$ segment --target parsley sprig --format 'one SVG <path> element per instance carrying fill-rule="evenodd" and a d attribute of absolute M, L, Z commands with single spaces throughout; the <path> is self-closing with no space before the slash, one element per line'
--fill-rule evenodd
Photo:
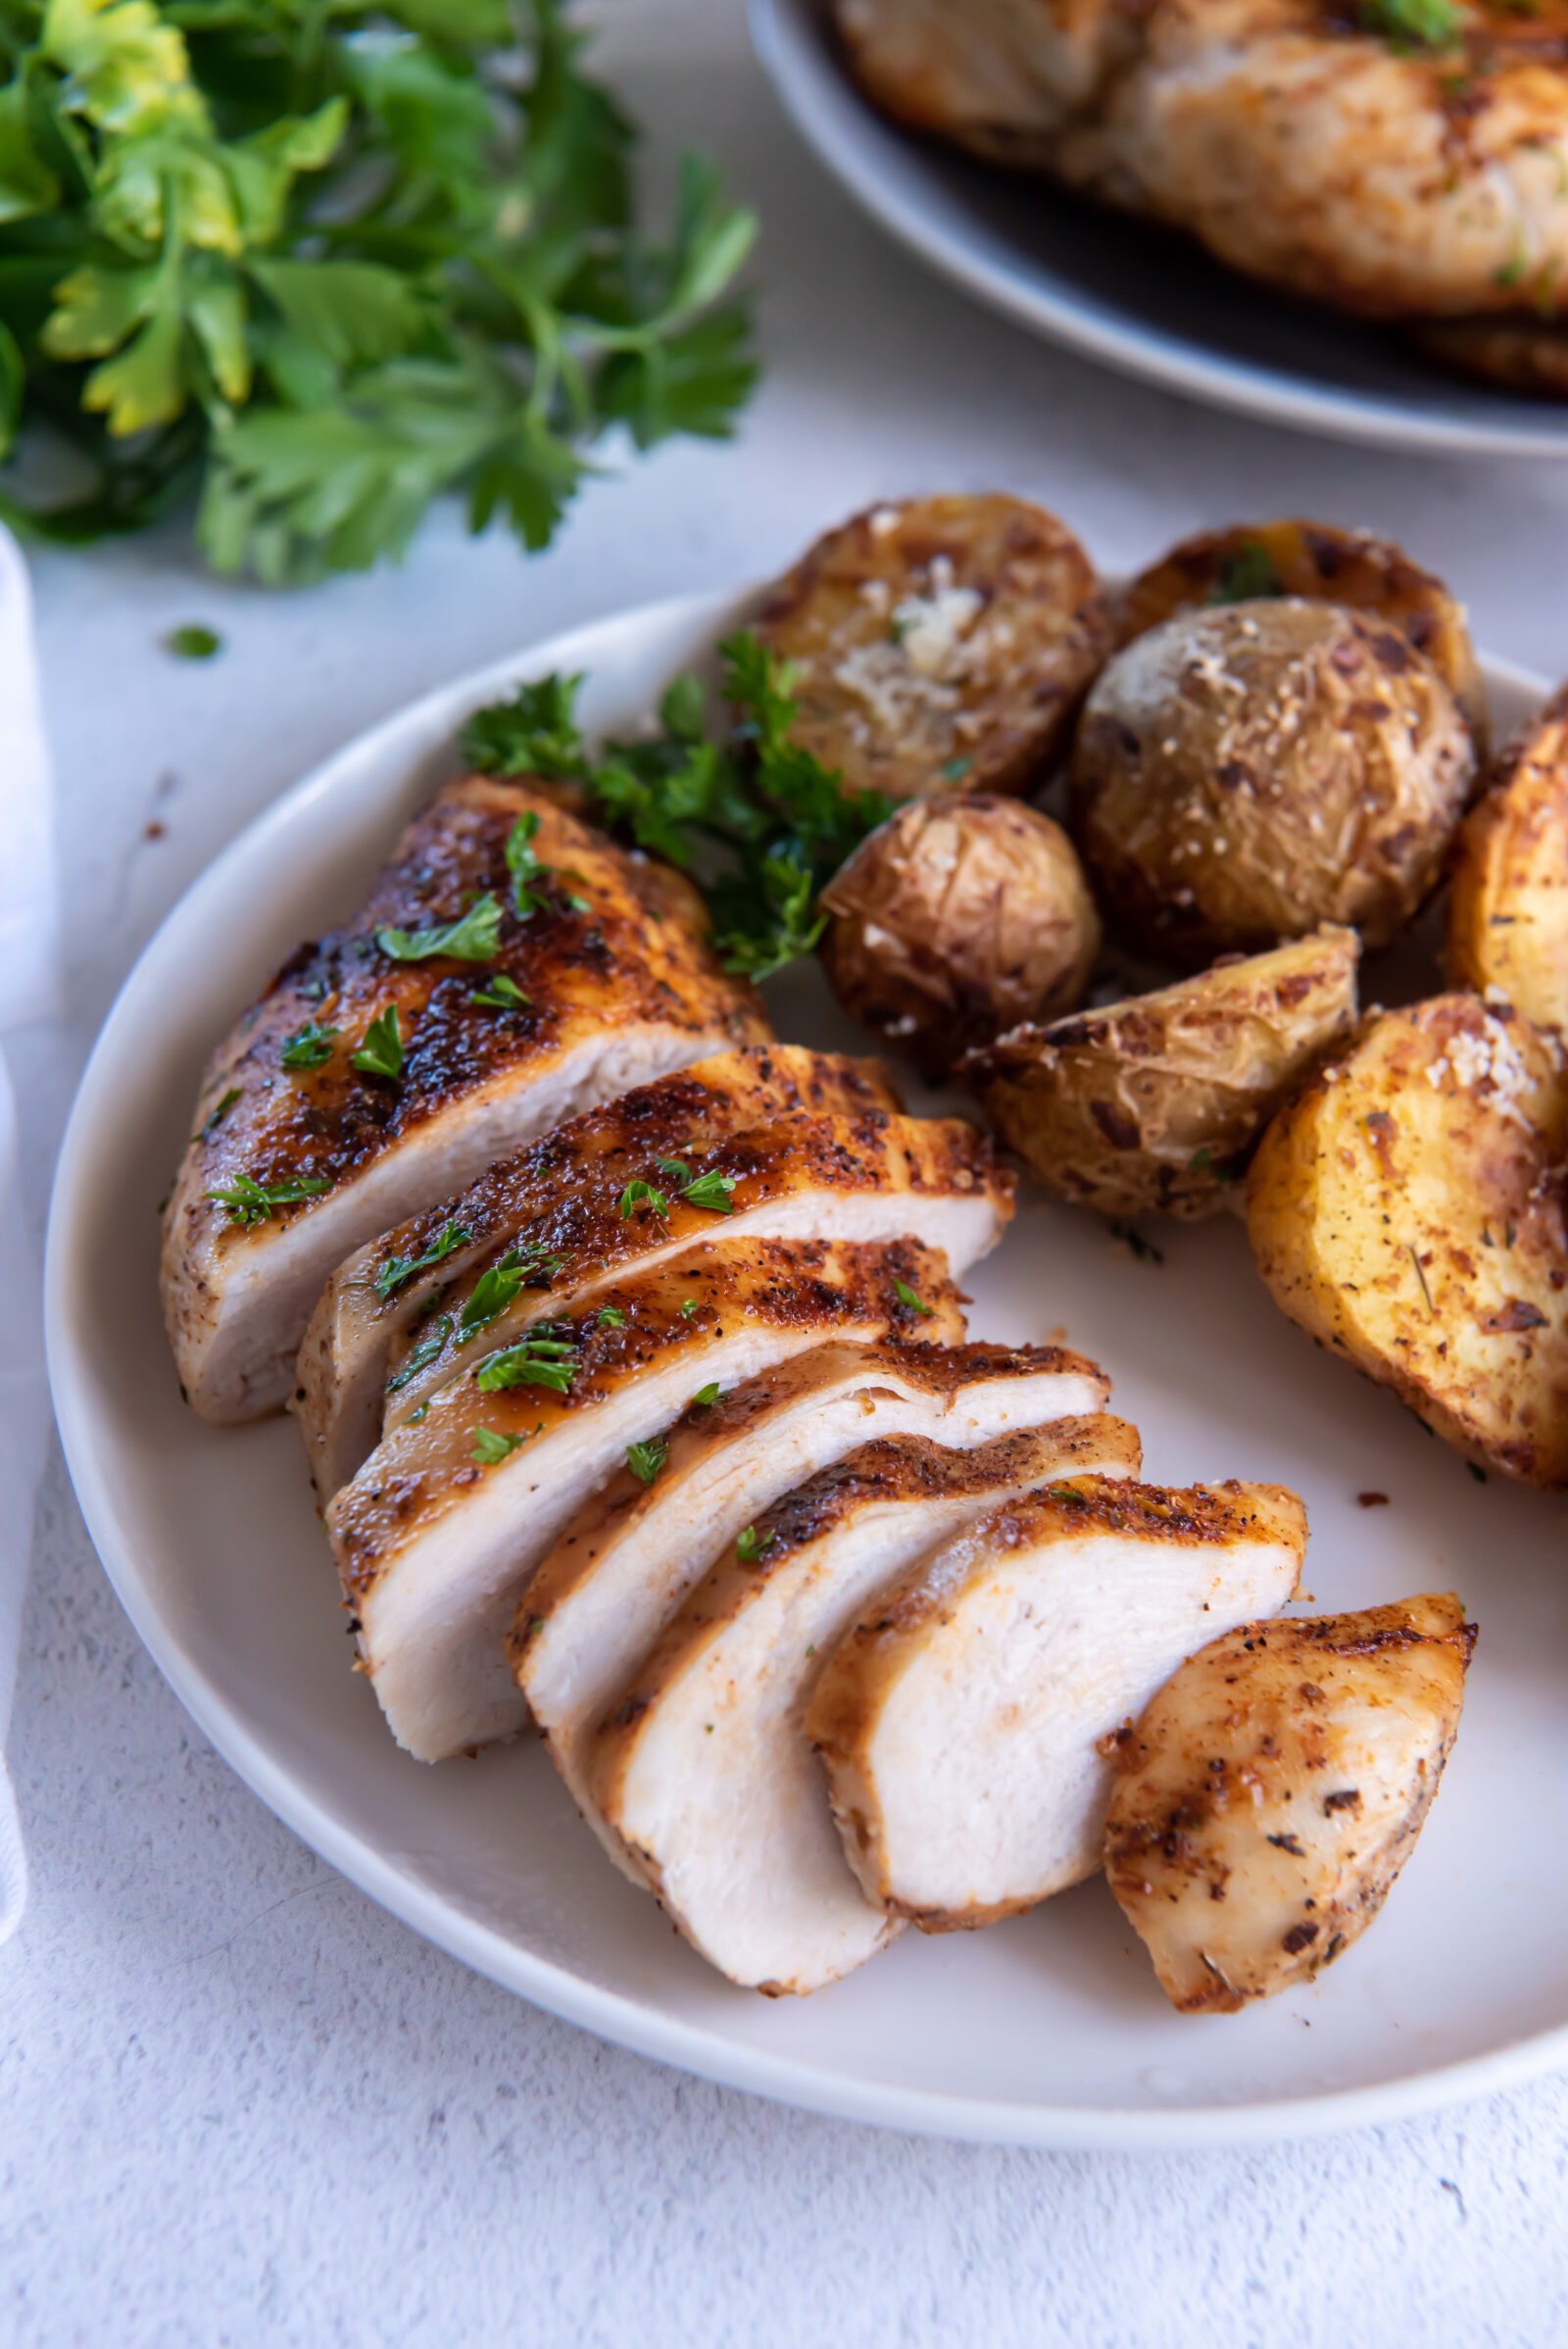
<path fill-rule="evenodd" d="M 286 1040 L 280 1053 L 280 1067 L 290 1071 L 313 1070 L 326 1064 L 332 1057 L 332 1040 L 341 1032 L 337 1027 L 321 1024 L 313 1019 Z"/>
<path fill-rule="evenodd" d="M 299 1178 L 266 1187 L 249 1175 L 240 1173 L 229 1186 L 209 1191 L 207 1197 L 223 1204 L 228 1210 L 230 1222 L 242 1227 L 255 1226 L 270 1218 L 279 1207 L 310 1199 L 326 1192 L 331 1186 L 325 1178 Z"/>
<path fill-rule="evenodd" d="M 1452 0 L 1363 0 L 1358 12 L 1361 24 L 1367 30 L 1382 34 L 1396 53 L 1422 48 L 1440 50 L 1452 46 L 1463 28 L 1464 13 Z"/>
<path fill-rule="evenodd" d="M 382 1264 L 373 1284 L 376 1297 L 384 1303 L 402 1287 L 421 1272 L 436 1267 L 458 1249 L 469 1243 L 470 1233 L 450 1220 L 434 1243 L 417 1256 L 393 1255 Z"/>
<path fill-rule="evenodd" d="M 793 671 L 748 631 L 722 642 L 720 694 L 740 714 L 732 734 L 719 743 L 707 738 L 705 689 L 691 676 L 676 678 L 660 705 L 661 731 L 652 739 L 607 745 L 598 759 L 591 757 L 572 715 L 581 677 L 553 675 L 524 686 L 507 703 L 480 710 L 463 730 L 463 754 L 483 771 L 574 781 L 582 788 L 598 820 L 643 849 L 694 873 L 712 914 L 716 948 L 730 971 L 761 979 L 814 947 L 825 923 L 816 904 L 820 889 L 866 834 L 889 815 L 892 804 L 879 793 L 849 793 L 840 776 L 789 738 L 797 710 Z"/>
<path fill-rule="evenodd" d="M 383 925 L 375 929 L 375 944 L 391 960 L 416 961 L 442 956 L 476 962 L 491 961 L 499 951 L 502 908 L 494 894 L 486 891 L 457 920 L 412 932 L 402 927 Z"/>
<path fill-rule="evenodd" d="M 576 1346 L 573 1340 L 553 1336 L 550 1324 L 540 1332 L 532 1332 L 517 1344 L 491 1356 L 475 1373 L 475 1383 L 482 1393 L 498 1392 L 525 1385 L 538 1385 L 562 1394 L 569 1393 L 576 1366 Z"/>
<path fill-rule="evenodd" d="M 399 556 L 434 496 L 458 491 L 474 531 L 502 518 L 529 549 L 548 544 L 605 428 L 622 424 L 641 448 L 675 432 L 725 435 L 754 379 L 745 305 L 723 299 L 756 231 L 753 216 L 726 204 L 711 167 L 685 159 L 668 238 L 654 241 L 636 225 L 630 167 L 635 132 L 609 93 L 588 77 L 559 0 L 23 0 L 0 14 L 0 457 L 24 423 L 42 421 L 74 443 L 95 476 L 88 494 L 46 508 L 0 496 L 5 514 L 69 542 L 141 526 L 199 490 L 198 535 L 211 563 L 280 584 Z"/>
<path fill-rule="evenodd" d="M 629 1445 L 626 1450 L 626 1462 L 633 1475 L 646 1487 L 651 1487 L 662 1472 L 667 1460 L 669 1447 L 666 1440 L 660 1436 Z"/>

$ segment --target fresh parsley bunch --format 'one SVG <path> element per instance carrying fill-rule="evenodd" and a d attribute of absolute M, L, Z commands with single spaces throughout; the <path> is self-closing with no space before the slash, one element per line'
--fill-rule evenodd
<path fill-rule="evenodd" d="M 848 792 L 841 776 L 789 738 L 796 711 L 792 670 L 748 631 L 720 643 L 722 698 L 739 713 L 733 733 L 720 743 L 707 739 L 705 688 L 691 674 L 676 678 L 660 704 L 661 732 L 646 741 L 608 744 L 601 759 L 590 758 L 572 714 L 581 678 L 555 674 L 520 688 L 512 701 L 476 711 L 462 733 L 462 753 L 474 767 L 503 774 L 528 774 L 576 784 L 600 822 L 694 876 L 713 918 L 715 946 L 729 970 L 760 980 L 814 948 L 826 921 L 817 905 L 819 891 L 863 838 L 892 813 L 893 803 L 878 792 Z"/>
<path fill-rule="evenodd" d="M 138 526 L 199 488 L 199 538 L 215 565 L 284 583 L 399 555 L 432 497 L 461 489 L 475 531 L 502 515 L 529 549 L 547 544 L 605 426 L 621 422 L 643 448 L 675 430 L 721 436 L 754 380 L 744 305 L 720 302 L 756 231 L 752 215 L 725 205 L 712 169 L 687 157 L 670 239 L 654 243 L 634 223 L 629 170 L 633 130 L 611 97 L 579 70 L 580 41 L 552 0 L 3 0 L 0 34 L 0 455 L 10 455 L 24 422 L 46 418 L 92 461 L 94 488 L 41 512 L 6 474 L 0 513 L 69 541 Z"/>

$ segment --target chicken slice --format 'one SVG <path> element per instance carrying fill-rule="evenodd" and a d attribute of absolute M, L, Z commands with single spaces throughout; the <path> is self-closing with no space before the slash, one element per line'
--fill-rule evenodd
<path fill-rule="evenodd" d="M 845 1860 L 803 1725 L 824 1658 L 855 1617 L 903 1567 L 1005 1494 L 1023 1493 L 1052 1473 L 1137 1471 L 1137 1433 L 1120 1421 L 1090 1417 L 1006 1436 L 971 1451 L 948 1450 L 913 1436 L 870 1443 L 765 1509 L 696 1588 L 605 1718 L 582 1764 L 594 1803 L 632 1870 L 655 1890 L 674 1924 L 703 1955 L 734 1981 L 774 1994 L 814 1990 L 865 1961 L 899 1930 L 900 1920 L 866 1900 Z"/>
<path fill-rule="evenodd" d="M 876 1346 L 824 1345 L 747 1381 L 710 1407 L 694 1408 L 592 1501 L 544 1560 L 516 1619 L 509 1649 L 519 1686 L 570 1790 L 597 1832 L 605 1833 L 594 1809 L 584 1761 L 593 1732 L 615 1695 L 710 1562 L 782 1494 L 872 1439 L 918 1434 L 954 1450 L 969 1450 L 1012 1431 L 1098 1412 L 1107 1400 L 1110 1383 L 1083 1357 L 1053 1347 L 1008 1348 L 980 1343 L 952 1348 L 891 1342 Z"/>
<path fill-rule="evenodd" d="M 1147 1947 L 1166 1995 L 1183 2012 L 1230 2012 L 1313 1977 L 1372 1923 L 1419 1835 L 1456 1736 L 1476 1630 L 1452 1594 L 1427 1594 L 1399 1603 L 1325 1619 L 1249 1623 L 1184 1661 L 1118 1739 L 1116 1782 L 1105 1832 L 1104 1862 L 1110 1888 Z"/>
<path fill-rule="evenodd" d="M 962 1311 L 941 1256 L 911 1241 L 880 1246 L 722 1239 L 611 1285 L 587 1311 L 530 1331 L 515 1346 L 487 1356 L 430 1397 L 421 1418 L 391 1433 L 330 1505 L 325 1520 L 359 1635 L 360 1657 L 397 1740 L 419 1759 L 434 1761 L 520 1729 L 527 1711 L 507 1660 L 505 1641 L 535 1567 L 586 1501 L 624 1464 L 629 1447 L 659 1434 L 699 1395 L 733 1385 L 828 1339 L 869 1342 L 891 1335 L 942 1344 L 962 1338 Z"/>
<path fill-rule="evenodd" d="M 1113 1773 L 1103 1744 L 1207 1633 L 1284 1605 L 1297 1584 L 1307 1531 L 1300 1500 L 1279 1488 L 1240 1484 L 1177 1491 L 1079 1476 L 993 1510 L 875 1595 L 825 1666 L 808 1717 L 808 1735 L 822 1756 L 845 1853 L 868 1899 L 931 1932 L 982 1926 L 1033 1905 L 1098 1870 Z"/>
<path fill-rule="evenodd" d="M 409 826 L 360 912 L 344 927 L 298 951 L 212 1059 L 165 1224 L 162 1273 L 166 1321 L 187 1397 L 203 1417 L 223 1424 L 257 1417 L 285 1401 L 305 1326 L 328 1273 L 366 1240 L 470 1182 L 493 1159 L 631 1085 L 770 1032 L 755 992 L 723 974 L 696 924 L 673 918 L 651 867 L 523 786 L 475 775 L 451 784 Z"/>
<path fill-rule="evenodd" d="M 685 1244 L 712 1220 L 681 1201 L 667 1234 L 604 1214 L 605 1200 L 617 1204 L 627 1182 L 678 1151 L 701 1155 L 722 1137 L 793 1116 L 860 1120 L 903 1106 L 881 1064 L 786 1046 L 764 1046 L 715 1056 L 625 1093 L 560 1127 L 487 1169 L 467 1190 L 420 1212 L 358 1250 L 333 1273 L 321 1294 L 301 1348 L 292 1402 L 319 1498 L 330 1497 L 366 1459 L 382 1432 L 387 1378 L 415 1324 L 429 1319 L 430 1301 L 443 1285 L 492 1264 L 515 1247 L 521 1283 L 514 1317 L 557 1310 L 564 1295 L 585 1293 L 580 1268 L 613 1247 L 614 1264 Z M 416 1379 L 398 1391 L 406 1417 L 432 1382 Z M 573 1282 L 564 1258 L 576 1258 L 580 1276 Z"/>

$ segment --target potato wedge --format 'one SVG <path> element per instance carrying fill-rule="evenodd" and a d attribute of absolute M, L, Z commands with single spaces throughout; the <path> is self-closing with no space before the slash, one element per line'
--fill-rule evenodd
<path fill-rule="evenodd" d="M 1213 1640 L 1182 1665 L 1116 1740 L 1117 1771 L 1104 1836 L 1104 1863 L 1110 1889 L 1147 1947 L 1171 2004 L 1188 2013 L 1231 2012 L 1313 1977 L 1368 1928 L 1416 1843 L 1455 1738 L 1475 1632 L 1454 1595 L 1427 1595 L 1336 1618 L 1253 1622 Z"/>
<path fill-rule="evenodd" d="M 776 589 L 756 627 L 763 641 L 797 666 L 795 739 L 842 775 L 851 790 L 874 788 L 899 801 L 952 788 L 1023 792 L 1060 750 L 1080 702 L 1109 648 L 1109 614 L 1091 561 L 1074 535 L 1049 512 L 1015 498 L 995 495 L 938 497 L 871 508 L 818 539 Z"/>
<path fill-rule="evenodd" d="M 1353 931 L 1332 927 L 1259 956 L 1234 960 L 1165 989 L 1043 1026 L 1024 1025 L 966 1056 L 961 1068 L 997 1135 L 1043 1186 L 1067 1199 L 1118 1216 L 1152 1209 L 1194 1219 L 1224 1205 L 1258 1135 L 1277 1108 L 1355 1028 L 1357 945 Z"/>
<path fill-rule="evenodd" d="M 1150 957 L 1197 969 L 1223 953 L 1258 953 L 1328 921 L 1352 923 L 1370 949 L 1390 943 L 1434 890 L 1476 780 L 1475 747 L 1455 701 L 1438 671 L 1393 627 L 1321 602 L 1274 598 L 1181 613 L 1137 638 L 1108 661 L 1088 698 L 1069 770 L 1072 831 L 1105 919 Z"/>
<path fill-rule="evenodd" d="M 1076 852 L 1054 820 L 1011 798 L 952 793 L 905 806 L 867 838 L 822 891 L 821 902 L 834 917 L 818 951 L 829 979 L 845 1008 L 906 1052 L 934 1079 L 947 1074 L 968 1047 L 987 1043 L 1021 1019 L 1064 1012 L 1079 1003 L 1101 942 L 1100 922 Z"/>
<path fill-rule="evenodd" d="M 1448 912 L 1447 962 L 1451 983 L 1501 996 L 1538 1027 L 1568 1028 L 1568 689 L 1561 690 L 1505 747 L 1494 765 L 1487 792 L 1459 832 Z"/>
<path fill-rule="evenodd" d="M 1247 1179 L 1247 1223 L 1259 1270 L 1284 1311 L 1399 1397 L 1430 1427 L 1476 1462 L 1539 1487 L 1568 1483 L 1568 1254 L 1561 1177 L 1568 1147 L 1568 1092 L 1561 1044 L 1509 1009 L 1456 994 L 1371 1017 L 1341 1063 L 1328 1065 L 1266 1130 Z"/>
<path fill-rule="evenodd" d="M 1440 579 L 1416 564 L 1394 543 L 1325 524 L 1291 517 L 1200 533 L 1181 542 L 1124 590 L 1117 616 L 1117 643 L 1123 644 L 1181 612 L 1246 599 L 1280 595 L 1324 601 L 1386 619 L 1439 670 L 1459 704 L 1483 753 L 1488 721 L 1486 690 L 1463 608 Z"/>

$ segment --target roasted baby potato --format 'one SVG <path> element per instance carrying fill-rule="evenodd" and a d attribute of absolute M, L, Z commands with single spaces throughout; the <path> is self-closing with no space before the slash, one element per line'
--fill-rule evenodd
<path fill-rule="evenodd" d="M 1439 578 L 1415 564 L 1397 546 L 1362 533 L 1298 519 L 1282 519 L 1197 534 L 1179 544 L 1124 590 L 1118 613 L 1118 643 L 1125 643 L 1182 612 L 1246 600 L 1281 596 L 1327 602 L 1390 623 L 1440 671 L 1464 714 L 1484 755 L 1488 711 L 1485 686 L 1463 608 Z"/>
<path fill-rule="evenodd" d="M 1568 1248 L 1561 1183 L 1568 1143 L 1568 1090 L 1560 1042 L 1506 1007 L 1452 994 L 1400 1010 L 1373 1014 L 1343 1060 L 1325 1068 L 1266 1130 L 1247 1179 L 1247 1222 L 1258 1268 L 1282 1308 L 1306 1330 L 1400 1396 L 1426 1424 L 1476 1462 L 1539 1487 L 1568 1483 Z"/>
<path fill-rule="evenodd" d="M 952 793 L 906 806 L 865 840 L 821 894 L 833 919 L 819 949 L 828 976 L 846 1009 L 908 1052 L 933 1078 L 945 1074 L 970 1046 L 988 1042 L 1019 1020 L 1068 1009 L 1079 1001 L 1100 944 L 1100 923 L 1076 853 L 1060 826 L 1014 799 Z"/>
<path fill-rule="evenodd" d="M 1348 929 L 1328 929 L 1260 956 L 1232 961 L 1165 989 L 1042 1027 L 1022 1026 L 965 1059 L 963 1070 L 997 1135 L 1045 1188 L 1108 1214 L 1131 1215 L 1151 1208 L 1193 1219 L 1223 1205 L 1267 1119 L 1355 1027 L 1357 941 Z"/>
<path fill-rule="evenodd" d="M 1465 820 L 1458 837 L 1448 912 L 1447 963 L 1451 982 L 1501 996 L 1538 1027 L 1568 1028 L 1568 689 L 1562 691 L 1504 748 L 1494 769 L 1489 790 Z"/>
<path fill-rule="evenodd" d="M 1177 616 L 1129 643 L 1106 666 L 1088 699 L 1070 772 L 1073 831 L 1103 914 L 1141 950 L 1192 968 L 1227 952 L 1256 953 L 1331 921 L 1354 925 L 1369 948 L 1389 943 L 1434 887 L 1476 773 L 1473 742 L 1451 695 L 1434 667 L 1390 626 L 1321 603 L 1257 600 Z"/>
<path fill-rule="evenodd" d="M 1046 511 L 1014 498 L 995 495 L 940 497 L 873 508 L 820 538 L 776 589 L 756 628 L 767 646 L 796 665 L 797 717 L 792 736 L 858 790 L 874 788 L 899 801 L 953 788 L 1021 792 L 1058 753 L 1086 690 L 1110 646 L 1108 610 L 1088 556 L 1071 531 Z"/>
<path fill-rule="evenodd" d="M 1171 2003 L 1186 2013 L 1231 2012 L 1313 1977 L 1368 1928 L 1416 1843 L 1456 1736 L 1475 1633 L 1454 1595 L 1428 1595 L 1337 1618 L 1253 1622 L 1211 1642 L 1182 1665 L 1114 1744 L 1118 1771 L 1105 1831 L 1104 1863 L 1110 1889 L 1146 1945 Z"/>

